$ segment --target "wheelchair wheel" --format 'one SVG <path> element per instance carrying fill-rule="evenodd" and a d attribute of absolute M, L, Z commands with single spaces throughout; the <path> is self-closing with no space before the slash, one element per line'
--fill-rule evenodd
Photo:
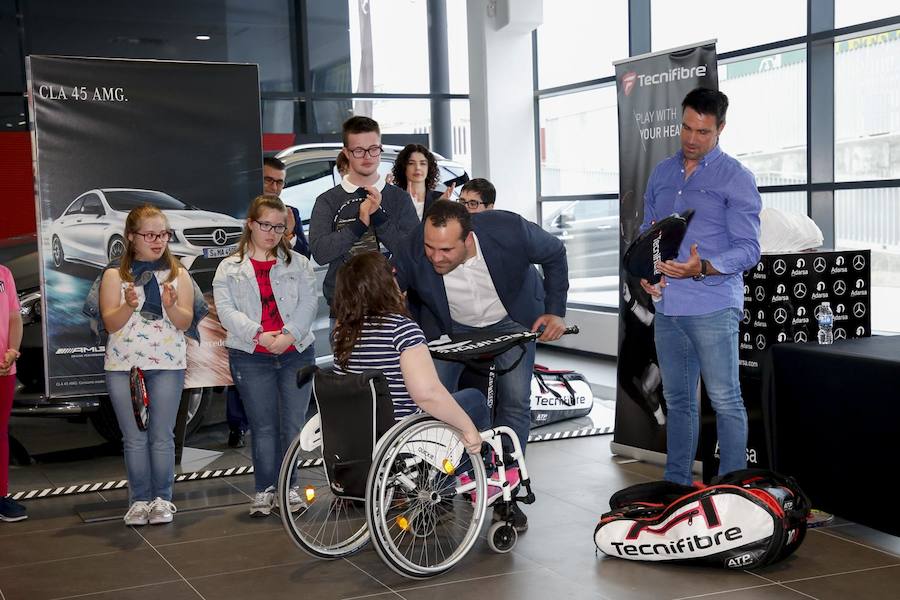
<path fill-rule="evenodd" d="M 500 553 L 507 553 L 511 551 L 515 545 L 517 540 L 517 532 L 514 527 L 508 525 L 504 522 L 496 522 L 490 527 L 487 538 L 489 547 L 495 552 Z"/>
<path fill-rule="evenodd" d="M 416 415 L 405 419 L 392 428 L 378 443 L 367 483 L 366 513 L 370 534 L 377 552 L 388 566 L 401 575 L 411 578 L 424 578 L 440 574 L 450 569 L 464 557 L 476 542 L 485 517 L 486 505 L 486 475 L 483 461 L 477 456 L 473 461 L 466 452 L 459 431 L 427 415 Z"/>
<path fill-rule="evenodd" d="M 282 522 L 286 531 L 297 546 L 314 557 L 325 559 L 334 559 L 347 556 L 361 549 L 369 539 L 363 501 L 338 497 L 333 493 L 327 479 L 320 444 L 312 448 L 301 431 L 289 447 L 281 467 L 277 496 Z M 292 486 L 298 491 L 302 501 L 299 509 L 288 510 L 289 502 L 289 492 Z M 291 485 L 290 478 L 294 472 L 297 476 Z"/>

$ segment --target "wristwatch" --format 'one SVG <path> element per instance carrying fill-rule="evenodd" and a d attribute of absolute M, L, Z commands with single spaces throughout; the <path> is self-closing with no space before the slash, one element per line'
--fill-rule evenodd
<path fill-rule="evenodd" d="M 709 263 L 706 259 L 701 259 L 700 263 L 701 265 L 701 269 L 699 274 L 693 276 L 692 279 L 695 281 L 703 281 L 707 276 L 707 272 Z"/>
<path fill-rule="evenodd" d="M 263 332 L 262 327 L 261 326 L 256 333 L 252 340 L 253 343 L 258 345 L 260 337 Z"/>

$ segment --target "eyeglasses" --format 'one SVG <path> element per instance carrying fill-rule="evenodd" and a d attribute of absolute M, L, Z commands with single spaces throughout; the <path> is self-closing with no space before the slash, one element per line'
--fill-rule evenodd
<path fill-rule="evenodd" d="M 283 224 L 274 224 L 266 222 L 254 220 L 254 221 L 258 226 L 261 231 L 266 232 L 273 231 L 277 234 L 283 234 L 287 230 L 287 226 Z"/>
<path fill-rule="evenodd" d="M 286 184 L 284 179 L 276 179 L 268 176 L 264 176 L 264 183 L 267 185 L 274 185 L 278 187 L 282 187 Z"/>
<path fill-rule="evenodd" d="M 477 200 L 466 200 L 460 199 L 457 201 L 465 206 L 469 209 L 475 209 L 479 207 L 479 205 L 483 205 L 487 206 L 489 204 L 483 201 Z"/>
<path fill-rule="evenodd" d="M 167 242 L 174 238 L 174 232 L 170 231 L 165 231 L 160 233 L 154 232 L 135 232 L 135 235 L 141 236 L 147 243 L 151 243 L 160 240 L 164 242 Z"/>
<path fill-rule="evenodd" d="M 363 158 L 367 154 L 371 157 L 375 158 L 381 155 L 383 150 L 383 147 L 379 145 L 376 145 L 366 148 L 359 147 L 351 149 L 348 149 L 352 155 L 356 158 Z"/>

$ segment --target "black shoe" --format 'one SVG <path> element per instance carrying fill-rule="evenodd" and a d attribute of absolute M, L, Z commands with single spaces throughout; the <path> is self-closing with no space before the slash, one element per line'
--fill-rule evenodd
<path fill-rule="evenodd" d="M 507 504 L 501 503 L 494 507 L 493 521 L 508 521 L 518 533 L 522 533 L 528 530 L 528 523 L 527 516 L 521 510 L 515 502 Z"/>
<path fill-rule="evenodd" d="M 10 496 L 0 498 L 0 521 L 11 522 L 21 521 L 22 520 L 27 519 L 27 513 L 25 507 L 12 499 Z"/>
<path fill-rule="evenodd" d="M 245 432 L 237 429 L 231 429 L 228 440 L 228 446 L 232 448 L 241 448 L 245 446 Z"/>

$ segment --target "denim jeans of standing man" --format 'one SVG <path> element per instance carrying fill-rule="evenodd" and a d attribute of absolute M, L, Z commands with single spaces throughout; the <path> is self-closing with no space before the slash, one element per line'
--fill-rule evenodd
<path fill-rule="evenodd" d="M 147 431 L 138 430 L 133 411 L 130 388 L 130 375 L 128 371 L 106 371 L 107 388 L 123 438 L 124 454 L 129 485 L 130 503 L 138 501 L 151 502 L 157 497 L 171 502 L 174 479 L 175 460 L 174 427 L 184 385 L 184 370 L 144 370 L 144 376 L 150 403 Z"/>
<path fill-rule="evenodd" d="M 509 426 L 516 434 L 524 452 L 530 428 L 530 399 L 531 381 L 535 357 L 535 342 L 526 344 L 524 357 L 521 347 L 517 346 L 496 357 L 494 363 L 498 371 L 502 371 L 510 367 L 521 357 L 520 361 L 513 370 L 497 377 L 495 384 L 495 405 L 493 409 L 493 426 Z M 462 363 L 440 360 L 434 360 L 440 380 L 451 393 L 457 391 L 459 378 L 465 367 Z M 519 332 L 528 328 L 507 317 L 498 323 L 482 328 L 471 327 L 453 323 L 454 334 L 470 332 L 486 332 L 508 333 Z"/>
<path fill-rule="evenodd" d="M 261 353 L 249 353 L 229 348 L 229 358 L 232 377 L 243 401 L 251 432 L 251 450 L 253 461 L 256 492 L 262 492 L 271 486 L 277 486 L 278 473 L 287 448 L 304 424 L 309 400 L 311 383 L 307 383 L 302 387 L 297 387 L 297 372 L 301 368 L 315 363 L 315 352 L 312 344 L 302 352 L 290 351 L 280 355 Z"/>
<path fill-rule="evenodd" d="M 686 316 L 668 316 L 657 313 L 655 320 L 655 340 L 667 409 L 667 462 L 664 476 L 666 480 L 685 485 L 692 484 L 692 466 L 697 450 L 700 426 L 698 387 L 701 375 L 715 413 L 720 455 L 719 474 L 746 468 L 747 416 L 740 389 L 738 355 L 738 330 L 741 314 L 736 308 L 727 308 L 709 314 Z"/>

